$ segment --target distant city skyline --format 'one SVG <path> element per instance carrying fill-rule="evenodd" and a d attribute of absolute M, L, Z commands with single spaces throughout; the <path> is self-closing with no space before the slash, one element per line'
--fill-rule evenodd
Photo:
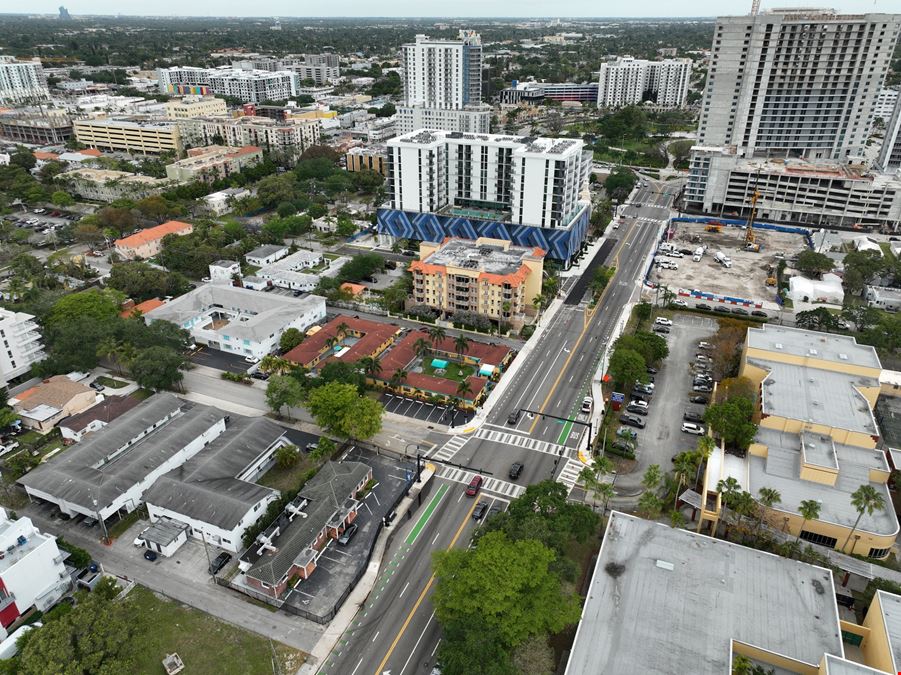
<path fill-rule="evenodd" d="M 324 5 L 320 13 L 298 13 L 298 5 L 291 0 L 265 0 L 247 5 L 236 3 L 231 7 L 215 0 L 197 0 L 187 5 L 179 0 L 158 0 L 150 5 L 134 5 L 116 0 L 79 0 L 64 4 L 72 15 L 173 16 L 221 17 L 228 16 L 269 17 L 350 18 L 354 17 L 429 18 L 486 17 L 509 18 L 528 17 L 559 18 L 699 17 L 748 14 L 752 0 L 697 0 L 691 3 L 673 3 L 667 0 L 647 0 L 639 5 L 612 3 L 599 3 L 594 0 L 564 0 L 549 4 L 546 0 L 523 0 L 515 4 L 499 0 L 459 0 L 450 6 L 445 2 L 414 0 L 395 0 L 378 4 L 370 0 L 347 0 L 337 5 Z M 840 3 L 814 2 L 807 0 L 779 0 L 763 3 L 764 7 L 832 7 L 841 13 L 898 12 L 895 0 L 844 0 Z M 59 0 L 46 1 L 21 9 L 39 13 L 57 15 Z"/>

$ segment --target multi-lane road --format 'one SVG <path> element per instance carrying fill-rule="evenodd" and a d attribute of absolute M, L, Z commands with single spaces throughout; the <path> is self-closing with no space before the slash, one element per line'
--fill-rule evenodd
<path fill-rule="evenodd" d="M 602 247 L 585 276 L 599 265 L 615 266 L 616 272 L 594 309 L 587 304 L 587 283 L 575 283 L 566 301 L 519 368 L 485 422 L 474 433 L 451 436 L 432 435 L 428 440 L 435 444 L 431 455 L 437 466 L 436 478 L 410 521 L 401 527 L 384 559 L 381 574 L 371 596 L 318 672 L 322 674 L 364 675 L 431 673 L 441 636 L 430 599 L 435 584 L 431 571 L 431 552 L 469 543 L 477 523 L 470 518 L 479 499 L 504 505 L 523 492 L 524 486 L 552 477 L 571 488 L 581 468 L 575 444 L 585 444 L 586 428 L 551 418 L 575 418 L 624 306 L 636 298 L 645 266 L 679 186 L 674 183 L 648 181 L 623 209 L 624 223 L 610 233 L 611 244 Z M 478 499 L 464 497 L 465 485 L 476 471 L 487 479 Z M 521 462 L 525 467 L 521 477 L 512 482 L 507 475 L 512 462 Z M 510 413 L 518 409 L 524 411 L 515 425 L 506 424 Z M 442 461 L 471 467 L 471 471 L 441 464 Z"/>

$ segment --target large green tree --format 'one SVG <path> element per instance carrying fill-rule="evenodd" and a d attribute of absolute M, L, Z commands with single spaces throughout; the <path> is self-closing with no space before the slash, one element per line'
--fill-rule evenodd
<path fill-rule="evenodd" d="M 834 266 L 832 259 L 821 253 L 811 250 L 804 250 L 798 255 L 797 260 L 794 266 L 806 276 L 813 278 L 819 277 L 823 273 L 831 271 Z"/>
<path fill-rule="evenodd" d="M 281 414 L 282 409 L 286 407 L 290 408 L 299 405 L 303 397 L 303 389 L 298 380 L 289 375 L 272 375 L 267 382 L 266 397 L 267 405 L 276 415 Z"/>
<path fill-rule="evenodd" d="M 496 633 L 503 646 L 514 647 L 533 635 L 559 631 L 578 620 L 580 612 L 578 597 L 563 591 L 560 580 L 550 568 L 556 557 L 554 551 L 535 540 L 511 541 L 503 532 L 491 532 L 481 538 L 476 549 L 451 549 L 434 553 L 434 567 L 437 583 L 433 599 L 436 615 L 443 624 L 483 623 Z"/>
<path fill-rule="evenodd" d="M 339 437 L 363 440 L 370 438 L 381 430 L 383 407 L 377 401 L 361 395 L 355 385 L 335 381 L 315 388 L 309 393 L 307 405 L 317 424 L 324 429 Z"/>
<path fill-rule="evenodd" d="M 613 351 L 608 368 L 610 374 L 616 384 L 627 388 L 632 386 L 635 381 L 641 381 L 645 378 L 646 372 L 646 362 L 642 354 L 630 348 L 618 348 Z"/>
<path fill-rule="evenodd" d="M 140 386 L 154 390 L 171 390 L 180 388 L 183 377 L 184 357 L 175 350 L 162 346 L 153 346 L 139 351 L 130 366 L 131 375 Z"/>
<path fill-rule="evenodd" d="M 705 420 L 710 426 L 728 445 L 746 450 L 756 435 L 757 425 L 752 422 L 754 403 L 743 396 L 736 396 L 709 406 L 705 413 Z"/>
<path fill-rule="evenodd" d="M 140 261 L 131 261 L 113 265 L 106 284 L 110 287 L 119 290 L 126 296 L 138 303 L 151 298 L 180 295 L 190 289 L 190 285 L 187 279 L 181 274 L 177 272 L 168 272 Z"/>

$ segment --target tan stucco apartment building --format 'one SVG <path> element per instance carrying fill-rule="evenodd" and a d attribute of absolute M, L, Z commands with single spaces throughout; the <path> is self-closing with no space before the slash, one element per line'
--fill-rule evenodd
<path fill-rule="evenodd" d="M 457 311 L 475 312 L 495 320 L 513 323 L 522 322 L 523 317 L 534 312 L 534 299 L 541 293 L 543 266 L 545 251 L 539 248 L 529 248 L 512 245 L 509 241 L 486 238 L 471 240 L 449 238 L 440 243 L 422 242 L 420 246 L 420 260 L 411 262 L 410 271 L 413 276 L 413 300 L 451 314 Z"/>

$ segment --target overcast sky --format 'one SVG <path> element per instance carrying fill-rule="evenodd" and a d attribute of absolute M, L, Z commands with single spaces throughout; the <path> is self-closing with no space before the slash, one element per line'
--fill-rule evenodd
<path fill-rule="evenodd" d="M 615 17 L 711 16 L 748 13 L 752 0 L 697 0 L 678 2 L 671 0 L 644 0 L 640 3 L 616 2 L 604 0 L 452 0 L 342 0 L 335 2 L 284 0 L 258 0 L 252 2 L 229 0 L 155 0 L 151 2 L 132 0 L 40 0 L 30 3 L 18 3 L 13 0 L 0 0 L 0 12 L 35 12 L 56 13 L 59 4 L 65 5 L 72 15 L 87 14 L 230 16 L 279 16 L 284 17 L 307 16 L 361 17 L 376 16 L 405 17 L 448 17 L 449 10 L 454 17 L 548 16 Z M 825 0 L 764 0 L 763 7 L 809 6 L 830 6 L 844 13 L 871 12 L 897 12 L 901 7 L 897 0 L 845 0 L 829 2 Z"/>

